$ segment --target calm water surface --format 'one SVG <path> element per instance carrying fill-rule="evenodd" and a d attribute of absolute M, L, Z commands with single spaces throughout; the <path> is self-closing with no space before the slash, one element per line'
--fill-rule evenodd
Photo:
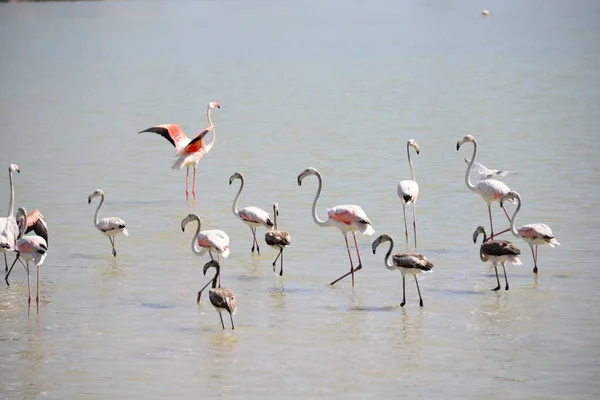
<path fill-rule="evenodd" d="M 192 398 L 215 395 L 227 398 L 343 397 L 470 398 L 591 398 L 600 395 L 600 356 L 598 242 L 600 87 L 600 5 L 591 1 L 458 1 L 286 1 L 240 1 L 89 2 L 0 5 L 0 112 L 1 124 L 0 168 L 18 162 L 22 172 L 15 177 L 16 205 L 42 210 L 51 229 L 50 250 L 42 271 L 40 312 L 27 317 L 25 272 L 17 268 L 11 286 L 0 288 L 0 398 Z M 318 213 L 336 204 L 361 204 L 378 234 L 390 233 L 404 249 L 401 206 L 396 195 L 396 182 L 409 177 L 404 144 L 415 137 L 422 149 L 414 161 L 421 192 L 418 203 L 420 250 L 435 263 L 435 272 L 420 279 L 425 305 L 420 309 L 413 281 L 407 284 L 407 305 L 401 309 L 401 276 L 384 268 L 382 254 L 372 255 L 370 244 L 376 236 L 360 238 L 364 267 L 353 290 L 348 279 L 331 288 L 326 284 L 349 269 L 343 239 L 337 230 L 317 228 L 309 214 L 317 183 L 312 177 L 298 188 L 295 177 L 306 167 L 318 167 L 326 181 Z M 508 268 L 510 291 L 493 292 L 494 270 L 481 263 L 470 235 L 478 224 L 488 224 L 485 202 L 464 187 L 465 158 L 471 155 L 472 146 L 456 151 L 456 141 L 470 132 L 480 144 L 480 161 L 489 167 L 517 170 L 506 182 L 525 199 L 516 225 L 543 221 L 551 226 L 562 246 L 539 248 L 540 276 L 534 276 L 528 245 L 518 240 L 524 266 Z M 193 209 L 201 215 L 205 228 L 221 228 L 231 236 L 231 255 L 224 264 L 223 283 L 235 290 L 239 304 L 235 331 L 223 331 L 211 305 L 195 303 L 196 292 L 205 282 L 201 260 L 190 252 L 191 232 L 181 233 L 180 222 Z M 173 148 L 158 135 L 136 133 L 157 123 L 177 122 L 190 134 L 204 127 L 206 102 L 218 99 L 223 108 L 213 113 L 218 139 L 212 152 L 200 163 L 197 204 L 185 204 L 183 171 L 170 171 Z M 247 184 L 240 203 L 268 209 L 279 201 L 281 228 L 291 230 L 294 245 L 286 253 L 285 277 L 274 276 L 270 263 L 277 253 L 263 244 L 261 256 L 250 256 L 251 232 L 231 214 L 231 203 L 239 185 L 226 183 L 234 171 L 244 172 Z M 95 205 L 87 205 L 87 196 L 98 187 L 108 194 L 101 215 L 123 217 L 132 235 L 117 238 L 118 259 L 111 258 L 109 242 L 92 227 Z M 0 202 L 8 203 L 8 176 L 0 173 Z M 508 224 L 497 205 L 492 209 L 499 229 Z M 478 15 L 482 8 L 492 8 L 490 18 Z"/>

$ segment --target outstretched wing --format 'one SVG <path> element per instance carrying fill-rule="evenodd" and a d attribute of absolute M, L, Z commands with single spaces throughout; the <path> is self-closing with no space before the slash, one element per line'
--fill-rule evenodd
<path fill-rule="evenodd" d="M 206 128 L 195 137 L 184 147 L 183 152 L 185 154 L 192 154 L 200 151 L 204 148 L 206 147 L 204 141 L 204 136 L 211 130 L 208 128 Z"/>
<path fill-rule="evenodd" d="M 26 234 L 32 231 L 38 236 L 44 239 L 47 245 L 48 243 L 48 230 L 46 222 L 43 216 L 40 211 L 36 209 L 30 212 L 27 217 L 27 226 L 25 231 L 25 235 Z"/>
<path fill-rule="evenodd" d="M 504 177 L 511 174 L 517 174 L 517 172 L 511 171 L 492 169 L 488 168 L 482 164 L 474 161 L 473 166 L 473 172 L 474 170 L 478 180 L 488 179 L 496 177 Z M 465 158 L 464 160 L 467 164 L 471 163 L 469 159 Z"/>
<path fill-rule="evenodd" d="M 160 125 L 154 126 L 139 132 L 140 133 L 149 132 L 156 133 L 162 136 L 170 142 L 175 148 L 177 152 L 181 151 L 184 148 L 190 143 L 190 139 L 187 136 L 177 124 L 164 124 Z"/>

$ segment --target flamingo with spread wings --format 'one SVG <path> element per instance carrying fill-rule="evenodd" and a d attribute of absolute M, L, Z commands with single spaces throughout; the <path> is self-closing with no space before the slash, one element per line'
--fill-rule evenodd
<path fill-rule="evenodd" d="M 156 133 L 162 136 L 170 142 L 175 148 L 175 155 L 179 157 L 172 166 L 172 170 L 179 170 L 186 166 L 186 201 L 189 197 L 189 168 L 193 167 L 192 193 L 195 201 L 196 199 L 196 193 L 195 189 L 197 168 L 199 161 L 213 148 L 216 138 L 214 128 L 211 117 L 211 110 L 216 108 L 220 109 L 220 104 L 217 102 L 209 102 L 207 109 L 207 117 L 209 126 L 197 134 L 194 138 L 190 139 L 177 124 L 169 124 L 157 125 L 144 130 L 138 133 L 149 132 Z M 207 144 L 204 139 L 206 135 L 209 131 L 212 132 L 212 140 Z"/>

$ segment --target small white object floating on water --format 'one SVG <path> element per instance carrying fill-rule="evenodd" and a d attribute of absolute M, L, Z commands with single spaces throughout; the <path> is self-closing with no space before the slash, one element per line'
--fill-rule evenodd
<path fill-rule="evenodd" d="M 485 9 L 481 11 L 481 15 L 486 16 L 488 16 L 492 13 L 489 10 Z"/>

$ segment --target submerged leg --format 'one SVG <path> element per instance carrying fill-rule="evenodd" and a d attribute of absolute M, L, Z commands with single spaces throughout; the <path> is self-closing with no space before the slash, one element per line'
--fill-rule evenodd
<path fill-rule="evenodd" d="M 351 253 L 350 251 L 346 233 L 344 233 L 344 237 L 350 262 L 350 272 L 347 273 L 343 275 L 337 279 L 330 283 L 330 285 L 333 285 L 339 281 L 354 272 L 353 262 L 351 257 Z"/>
<path fill-rule="evenodd" d="M 112 254 L 115 258 L 116 256 L 116 252 L 114 242 L 114 237 L 108 236 L 110 242 L 112 247 Z"/>
<path fill-rule="evenodd" d="M 280 271 L 279 276 L 283 276 L 283 249 L 282 247 L 281 254 L 281 258 Z"/>
<path fill-rule="evenodd" d="M 505 290 L 509 290 L 509 285 L 507 280 L 507 276 L 505 268 L 505 262 L 503 262 L 502 265 L 504 271 L 505 283 L 506 283 Z"/>
<path fill-rule="evenodd" d="M 405 278 L 403 274 L 402 278 L 403 294 L 403 299 L 401 304 L 399 305 L 402 307 L 406 304 L 405 293 Z"/>
<path fill-rule="evenodd" d="M 500 284 L 497 268 L 497 266 L 495 262 L 494 265 L 493 265 L 495 269 L 497 280 L 497 287 L 491 290 L 498 291 L 500 288 Z"/>
<path fill-rule="evenodd" d="M 232 314 L 230 313 L 229 312 L 231 324 L 232 326 L 232 331 L 234 328 L 235 330 L 233 321 L 232 317 Z"/>
<path fill-rule="evenodd" d="M 532 257 L 534 262 L 534 266 L 533 271 L 535 273 L 537 273 L 537 263 L 536 256 L 534 248 L 532 244 L 530 244 L 530 248 L 532 253 Z"/>
<path fill-rule="evenodd" d="M 279 259 L 282 254 L 283 248 L 280 248 L 280 250 L 277 256 L 274 260 L 272 264 L 273 268 L 274 273 L 275 272 L 275 268 L 277 260 Z"/>
<path fill-rule="evenodd" d="M 418 291 L 420 301 L 419 303 L 422 308 L 423 306 L 423 301 L 421 295 L 419 286 L 416 274 L 414 277 L 415 277 L 416 286 Z"/>

